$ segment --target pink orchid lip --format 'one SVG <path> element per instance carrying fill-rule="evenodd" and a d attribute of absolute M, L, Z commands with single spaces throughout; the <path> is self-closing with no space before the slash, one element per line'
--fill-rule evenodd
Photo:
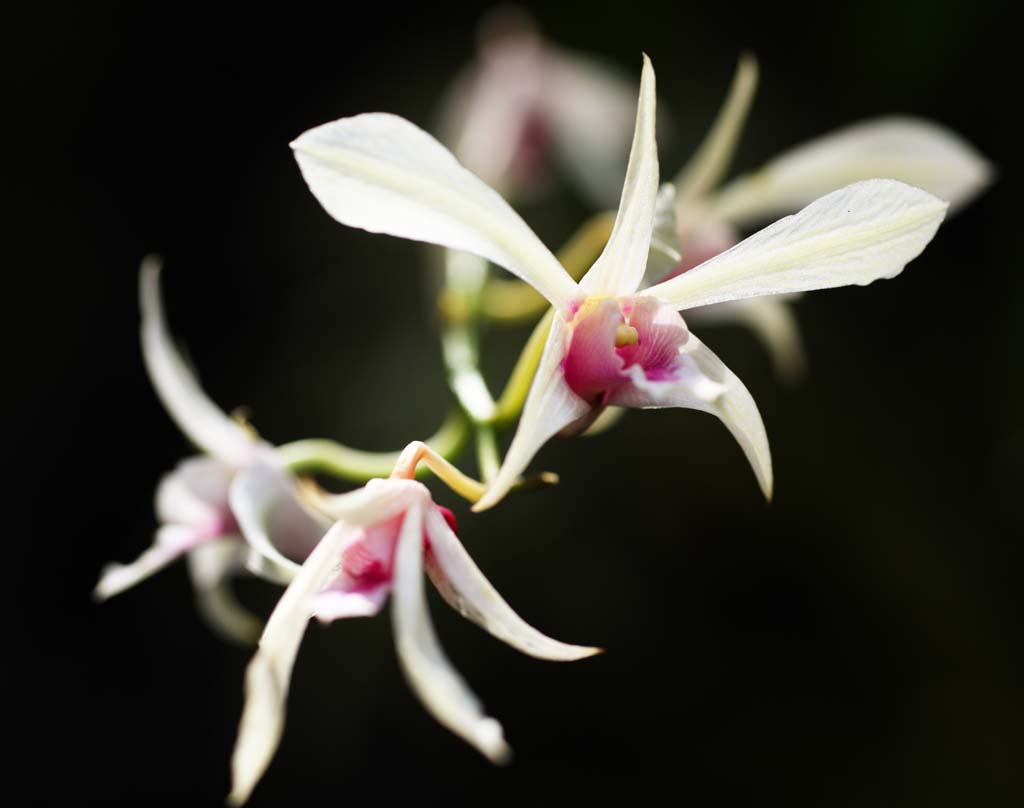
<path fill-rule="evenodd" d="M 567 384 L 579 396 L 596 407 L 604 406 L 620 388 L 633 383 L 629 368 L 639 365 L 647 380 L 654 382 L 671 382 L 676 378 L 679 365 L 679 350 L 690 336 L 681 316 L 670 306 L 648 297 L 619 298 L 606 298 L 584 302 L 571 324 L 572 330 L 562 368 Z"/>

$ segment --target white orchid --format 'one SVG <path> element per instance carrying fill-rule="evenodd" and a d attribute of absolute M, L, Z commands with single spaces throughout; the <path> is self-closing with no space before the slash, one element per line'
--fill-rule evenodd
<path fill-rule="evenodd" d="M 689 331 L 677 311 L 714 303 L 870 282 L 895 276 L 932 240 L 948 205 L 927 192 L 893 180 L 878 179 L 855 183 L 825 196 L 682 275 L 639 292 L 650 250 L 658 191 L 658 164 L 655 137 L 655 77 L 645 56 L 634 138 L 623 192 L 613 231 L 604 251 L 580 283 L 576 283 L 510 206 L 495 192 L 465 168 L 436 140 L 404 119 L 388 114 L 365 114 L 315 127 L 291 144 L 307 184 L 329 214 L 346 225 L 467 251 L 491 260 L 534 286 L 556 309 L 549 335 L 515 436 L 499 472 L 476 509 L 496 505 L 542 445 L 558 431 L 589 422 L 606 403 L 643 408 L 678 406 L 704 410 L 719 417 L 740 443 L 766 496 L 772 489 L 771 461 L 763 424 L 753 399 L 738 378 Z"/>
<path fill-rule="evenodd" d="M 549 181 L 554 163 L 563 168 L 590 198 L 597 202 L 617 193 L 622 181 L 622 161 L 629 147 L 629 135 L 634 109 L 637 85 L 612 68 L 593 59 L 557 47 L 544 39 L 526 11 L 505 7 L 489 14 L 480 27 L 477 59 L 457 77 L 444 102 L 439 134 L 468 169 L 509 198 L 533 197 Z"/>
<path fill-rule="evenodd" d="M 149 256 L 140 267 L 141 338 L 146 370 L 163 404 L 183 433 L 205 454 L 184 460 L 160 481 L 156 498 L 156 512 L 161 523 L 152 546 L 130 565 L 110 564 L 105 568 L 95 590 L 96 597 L 104 600 L 129 588 L 185 554 L 202 614 L 218 632 L 237 640 L 251 642 L 257 637 L 262 623 L 237 603 L 229 589 L 228 577 L 245 569 L 273 580 L 288 580 L 296 559 L 303 560 L 331 523 L 299 502 L 291 475 L 284 469 L 272 446 L 257 438 L 252 430 L 223 413 L 205 394 L 174 345 L 166 325 L 160 293 L 158 260 Z"/>
<path fill-rule="evenodd" d="M 335 619 L 376 615 L 390 593 L 396 649 L 406 678 L 431 715 L 496 763 L 504 762 L 510 754 L 499 722 L 483 713 L 482 706 L 443 653 L 429 618 L 422 579 L 424 569 L 447 602 L 458 612 L 519 651 L 538 658 L 563 661 L 577 660 L 600 652 L 597 648 L 569 645 L 551 639 L 525 623 L 500 596 L 475 565 L 456 536 L 452 512 L 435 505 L 427 488 L 411 478 L 424 455 L 442 475 L 462 476 L 419 442 L 407 446 L 390 479 L 376 479 L 352 493 L 317 498 L 318 508 L 339 520 L 325 535 L 302 566 L 275 607 L 246 675 L 246 700 L 232 763 L 233 781 L 230 803 L 243 804 L 267 767 L 281 738 L 290 675 L 305 628 L 312 616 L 327 624 Z"/>
<path fill-rule="evenodd" d="M 993 178 L 992 165 L 957 134 L 934 122 L 905 116 L 887 116 L 856 123 L 787 150 L 756 170 L 721 186 L 753 100 L 758 81 L 758 67 L 753 55 L 742 56 L 729 92 L 717 118 L 697 151 L 672 182 L 662 187 L 655 236 L 644 284 L 652 285 L 689 270 L 737 243 L 744 229 L 796 211 L 825 194 L 855 182 L 880 177 L 895 179 L 926 190 L 949 203 L 951 214 L 972 200 Z M 781 378 L 792 379 L 800 373 L 805 363 L 796 319 L 789 304 L 793 297 L 781 295 L 743 299 L 691 310 L 688 316 L 692 323 L 736 322 L 750 328 L 764 343 Z"/>

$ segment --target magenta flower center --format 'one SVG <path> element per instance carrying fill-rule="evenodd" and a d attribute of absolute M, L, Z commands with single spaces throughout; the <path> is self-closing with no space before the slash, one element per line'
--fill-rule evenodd
<path fill-rule="evenodd" d="M 635 383 L 639 372 L 648 382 L 672 381 L 677 377 L 680 361 L 678 352 L 688 339 L 688 331 L 682 317 L 670 306 L 648 297 L 589 300 L 584 303 L 571 324 L 571 336 L 562 368 L 567 383 L 576 394 L 594 406 L 604 406 L 622 387 Z"/>

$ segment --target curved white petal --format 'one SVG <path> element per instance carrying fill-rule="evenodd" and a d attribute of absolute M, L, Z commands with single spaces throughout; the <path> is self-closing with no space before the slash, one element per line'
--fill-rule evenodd
<path fill-rule="evenodd" d="M 431 507 L 426 516 L 426 528 L 431 550 L 426 559 L 426 569 L 431 579 L 446 601 L 463 616 L 479 625 L 495 637 L 524 653 L 542 659 L 565 661 L 577 660 L 602 652 L 599 648 L 565 644 L 543 634 L 525 622 L 507 603 L 484 576 L 438 510 Z"/>
<path fill-rule="evenodd" d="M 563 310 L 578 293 L 577 286 L 554 257 L 512 208 L 492 189 L 456 161 L 452 154 L 433 137 L 399 116 L 373 112 L 335 121 L 308 130 L 291 143 L 304 178 L 315 196 L 333 218 L 349 226 L 471 252 L 496 262 L 532 285 L 552 303 Z"/>
<path fill-rule="evenodd" d="M 244 569 L 243 561 L 248 549 L 240 537 L 223 537 L 218 540 L 199 544 L 186 557 L 200 613 L 208 625 L 225 639 L 247 645 L 255 643 L 263 627 L 263 622 L 240 604 L 232 591 L 230 579 Z"/>
<path fill-rule="evenodd" d="M 579 284 L 589 296 L 628 295 L 636 290 L 643 276 L 650 246 L 658 188 L 658 159 L 655 135 L 656 102 L 655 75 L 650 60 L 645 53 L 633 142 L 627 172 L 617 215 L 610 238 L 602 253 Z"/>
<path fill-rule="evenodd" d="M 570 389 L 564 378 L 561 365 L 565 356 L 568 328 L 560 317 L 555 316 L 514 437 L 498 473 L 483 496 L 473 507 L 473 511 L 481 511 L 496 505 L 506 494 L 543 444 L 557 432 L 586 415 L 592 408 Z"/>
<path fill-rule="evenodd" d="M 581 434 L 582 437 L 594 437 L 614 427 L 626 414 L 627 408 L 612 406 L 606 406 L 592 423 Z"/>
<path fill-rule="evenodd" d="M 635 386 L 628 386 L 612 397 L 611 403 L 622 406 L 645 408 L 680 407 L 699 410 L 716 416 L 724 423 L 739 444 L 752 467 L 762 491 L 767 499 L 771 499 L 773 484 L 771 457 L 765 429 L 757 406 L 750 393 L 735 374 L 691 332 L 680 353 L 689 363 L 688 372 L 676 382 L 643 383 L 639 377 Z M 642 377 L 642 371 L 637 367 L 638 375 Z"/>
<path fill-rule="evenodd" d="M 921 188 L 950 203 L 951 211 L 967 203 L 991 181 L 994 173 L 991 163 L 953 131 L 930 121 L 906 117 L 883 117 L 854 124 L 786 151 L 755 172 L 732 181 L 715 196 L 712 209 L 716 215 L 739 225 L 751 224 L 797 210 L 822 195 L 856 181 L 877 177 L 895 179 Z"/>
<path fill-rule="evenodd" d="M 164 525 L 157 530 L 154 544 L 148 548 L 134 561 L 128 564 L 110 563 L 105 566 L 92 595 L 98 600 L 105 600 L 134 586 L 162 569 L 196 546 L 202 539 L 191 526 L 179 525 Z"/>
<path fill-rule="evenodd" d="M 676 209 L 676 192 L 673 184 L 665 183 L 660 187 L 656 200 L 652 236 L 643 279 L 641 286 L 646 287 L 651 285 L 674 270 L 683 259 L 678 233 Z"/>
<path fill-rule="evenodd" d="M 322 538 L 330 525 L 329 520 L 305 507 L 297 497 L 294 479 L 284 469 L 269 462 L 260 461 L 236 475 L 230 489 L 231 510 L 247 543 L 251 549 L 246 560 L 246 567 L 255 574 L 277 583 L 288 583 L 298 571 L 301 563 Z"/>
<path fill-rule="evenodd" d="M 468 742 L 496 764 L 508 759 L 510 751 L 504 740 L 501 724 L 484 714 L 480 703 L 459 674 L 455 671 L 439 644 L 429 617 L 423 583 L 423 556 L 424 498 L 420 497 L 410 505 L 402 525 L 395 558 L 392 609 L 397 652 L 408 682 L 430 712 L 438 721 Z"/>
<path fill-rule="evenodd" d="M 711 324 L 734 323 L 747 327 L 757 336 L 769 353 L 777 376 L 786 383 L 796 382 L 806 372 L 806 356 L 800 332 L 799 324 L 792 307 L 790 296 L 781 295 L 737 300 L 688 310 L 686 320 L 694 324 Z"/>
<path fill-rule="evenodd" d="M 232 759 L 232 790 L 228 799 L 231 804 L 239 805 L 245 802 L 267 767 L 279 743 L 284 725 L 285 707 L 292 668 L 311 613 L 312 596 L 326 584 L 336 564 L 341 550 L 353 529 L 339 522 L 329 530 L 311 554 L 283 594 L 270 617 L 259 643 L 259 647 L 246 672 L 244 707 Z"/>
<path fill-rule="evenodd" d="M 686 204 L 707 194 L 719 183 L 727 170 L 746 119 L 756 91 L 758 80 L 758 65 L 754 56 L 748 53 L 741 56 L 726 99 L 714 123 L 695 153 L 675 178 L 674 183 L 680 204 Z"/>
<path fill-rule="evenodd" d="M 208 398 L 176 348 L 167 328 L 163 310 L 159 279 L 161 263 L 155 256 L 146 256 L 140 267 L 141 342 L 145 365 L 149 376 L 164 406 L 174 421 L 190 441 L 207 453 L 227 463 L 238 465 L 244 463 L 249 456 L 254 442 L 248 433 L 221 410 Z"/>
<path fill-rule="evenodd" d="M 226 512 L 229 489 L 235 470 L 218 459 L 204 455 L 187 458 L 179 462 L 173 471 L 162 476 L 157 488 L 155 507 L 158 518 L 162 523 L 183 524 L 199 527 L 212 525 Z"/>
<path fill-rule="evenodd" d="M 332 518 L 355 524 L 364 524 L 389 519 L 399 514 L 404 508 L 410 497 L 427 490 L 421 483 L 409 479 L 389 478 L 387 479 L 371 479 L 362 487 L 346 493 L 334 495 L 312 494 L 316 508 Z"/>
<path fill-rule="evenodd" d="M 683 309 L 729 300 L 766 295 L 807 291 L 853 284 L 864 285 L 878 279 L 894 277 L 923 250 L 934 235 L 945 214 L 947 204 L 927 192 L 893 180 L 870 180 L 856 183 L 817 199 L 797 214 L 781 219 L 731 248 L 683 274 L 641 292 Z"/>

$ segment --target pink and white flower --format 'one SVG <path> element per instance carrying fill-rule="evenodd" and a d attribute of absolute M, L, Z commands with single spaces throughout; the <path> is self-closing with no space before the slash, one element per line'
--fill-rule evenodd
<path fill-rule="evenodd" d="M 756 405 L 744 385 L 687 327 L 677 311 L 726 301 L 867 283 L 896 275 L 932 240 L 948 205 L 927 192 L 894 180 L 878 179 L 855 183 L 826 195 L 685 273 L 649 288 L 641 289 L 652 239 L 659 182 L 655 127 L 655 76 L 645 55 L 634 137 L 625 182 L 613 231 L 604 252 L 578 284 L 500 195 L 467 170 L 435 139 L 404 119 L 388 114 L 366 114 L 329 123 L 307 131 L 292 143 L 303 177 L 330 216 L 347 225 L 467 251 L 492 261 L 534 286 L 553 306 L 556 313 L 517 431 L 500 470 L 475 508 L 490 508 L 502 498 L 542 445 L 554 434 L 589 422 L 604 404 L 617 403 L 632 407 L 687 407 L 717 415 L 740 443 L 766 496 L 772 492 L 772 470 L 766 434 Z"/>
<path fill-rule="evenodd" d="M 538 658 L 563 661 L 577 660 L 600 652 L 597 648 L 569 645 L 551 639 L 525 623 L 500 596 L 475 565 L 457 537 L 452 514 L 434 503 L 426 486 L 411 479 L 422 444 L 410 444 L 391 479 L 376 479 L 352 493 L 318 499 L 318 507 L 338 520 L 311 553 L 275 607 L 246 675 L 246 700 L 232 763 L 233 785 L 229 802 L 243 804 L 268 766 L 282 735 L 290 674 L 307 624 L 313 616 L 325 623 L 342 618 L 376 615 L 390 595 L 396 650 L 406 678 L 430 714 L 497 764 L 507 760 L 509 752 L 500 723 L 485 714 L 479 701 L 452 666 L 440 646 L 429 617 L 423 584 L 424 570 L 448 603 L 458 612 L 519 651 Z"/>
<path fill-rule="evenodd" d="M 204 453 L 184 460 L 161 480 L 156 493 L 156 512 L 161 523 L 152 546 L 130 564 L 108 564 L 93 593 L 101 601 L 122 592 L 185 555 L 200 609 L 211 626 L 229 638 L 251 643 L 258 635 L 262 622 L 238 605 L 229 588 L 229 577 L 246 570 L 281 583 L 288 580 L 331 522 L 303 505 L 296 496 L 294 480 L 281 463 L 273 447 L 258 438 L 251 429 L 226 415 L 207 397 L 175 346 L 166 326 L 159 286 L 160 261 L 149 256 L 140 268 L 141 340 L 146 369 L 162 403 L 181 430 Z"/>

